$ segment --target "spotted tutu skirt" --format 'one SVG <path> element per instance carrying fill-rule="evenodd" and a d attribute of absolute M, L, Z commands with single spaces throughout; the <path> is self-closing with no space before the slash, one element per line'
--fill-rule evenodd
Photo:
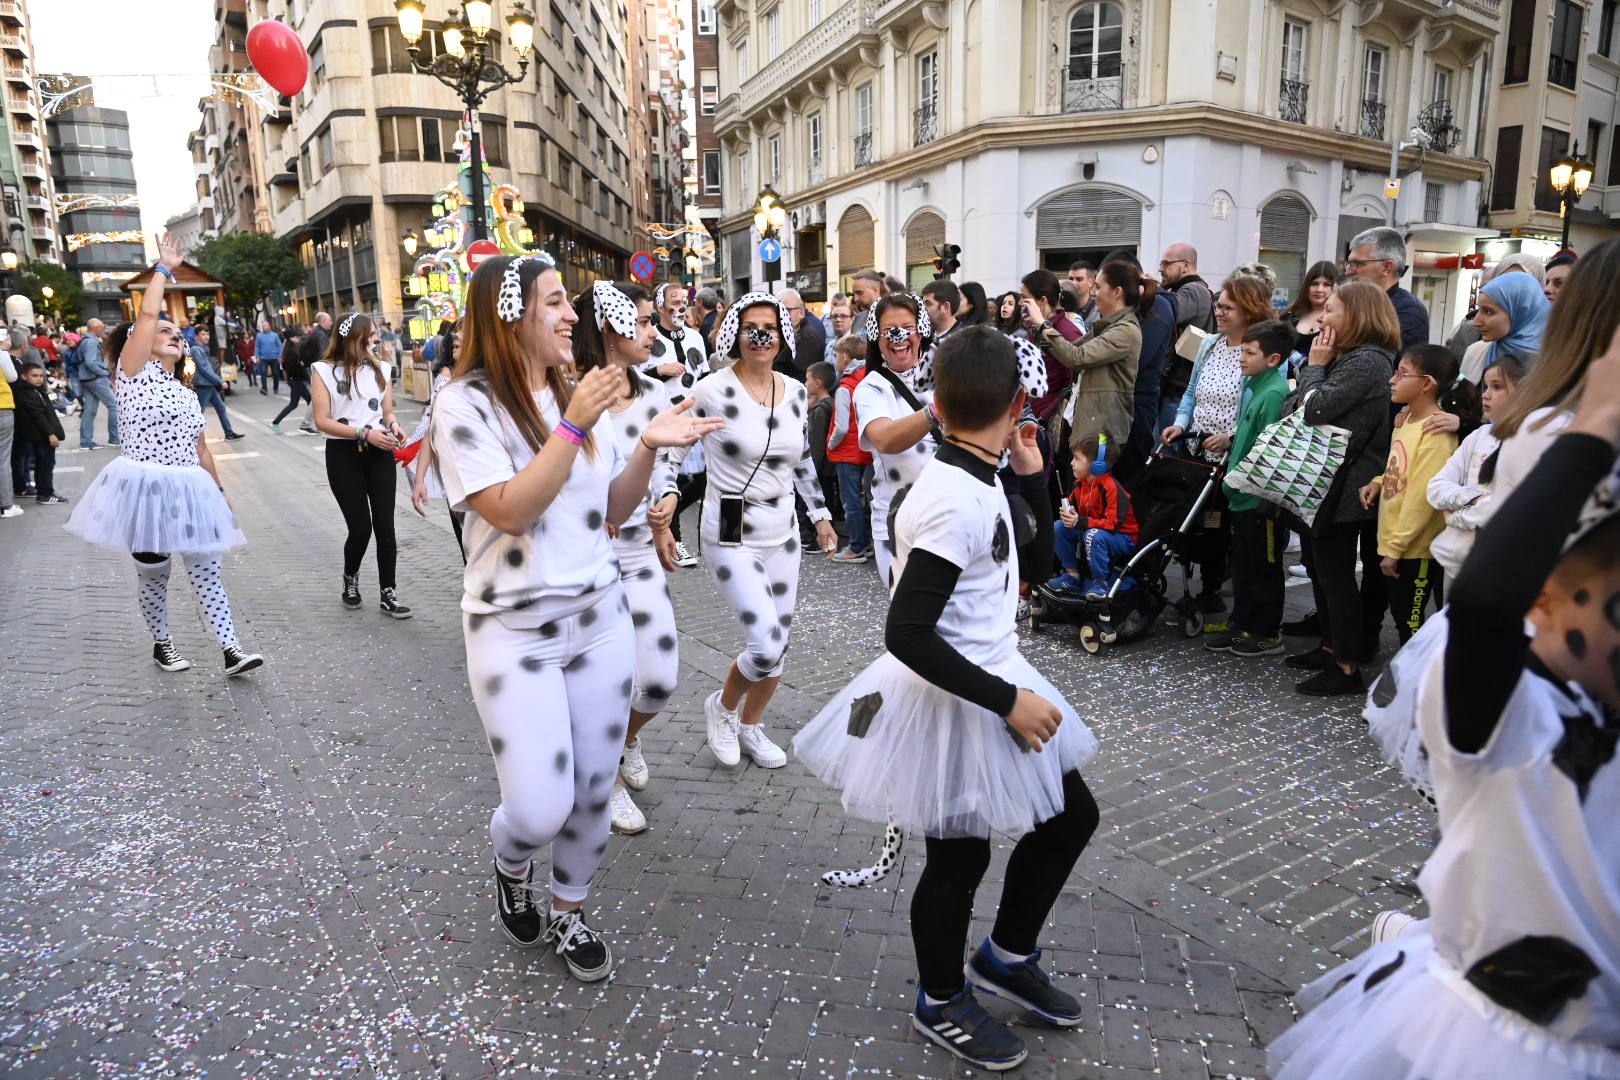
<path fill-rule="evenodd" d="M 64 528 L 89 542 L 125 553 L 215 554 L 244 544 L 246 540 L 214 478 L 200 466 L 160 465 L 120 456 L 105 466 L 81 496 Z"/>
<path fill-rule="evenodd" d="M 985 665 L 987 670 L 1058 705 L 1063 718 L 1056 736 L 1039 752 L 1029 751 L 1001 717 L 931 684 L 886 652 L 866 668 L 793 739 L 794 754 L 817 776 L 842 792 L 842 803 L 849 816 L 877 822 L 891 822 L 933 838 L 982 837 L 994 832 L 1017 837 L 1064 809 L 1062 775 L 1087 765 L 1097 752 L 1096 739 L 1055 688 L 1020 655 L 1013 651 L 1004 661 Z"/>
<path fill-rule="evenodd" d="M 1584 1080 L 1620 1077 L 1620 1053 L 1603 1046 L 1561 1040 L 1524 1017 L 1496 1005 L 1439 956 L 1426 924 L 1417 924 L 1401 936 L 1371 948 L 1303 988 L 1296 1000 L 1306 1015 L 1269 1046 L 1268 1063 L 1271 1080 L 1448 1080 L 1452 1078 L 1511 1078 L 1527 1080 Z"/>
<path fill-rule="evenodd" d="M 1378 746 L 1385 761 L 1397 769 L 1412 787 L 1432 805 L 1434 800 L 1428 755 L 1423 745 L 1418 726 L 1418 697 L 1421 684 L 1435 666 L 1448 640 L 1447 612 L 1441 611 L 1430 618 L 1396 654 L 1386 669 L 1372 684 L 1363 713 L 1371 737 Z"/>

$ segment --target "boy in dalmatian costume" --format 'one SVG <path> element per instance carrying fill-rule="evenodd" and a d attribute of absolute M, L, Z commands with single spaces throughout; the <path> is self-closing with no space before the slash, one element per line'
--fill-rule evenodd
<path fill-rule="evenodd" d="M 653 344 L 651 358 L 639 368 L 642 373 L 664 380 L 670 404 L 678 404 L 689 396 L 696 381 L 710 372 L 701 337 L 686 326 L 687 291 L 680 283 L 665 283 L 657 287 L 654 299 L 657 321 L 658 336 Z"/>

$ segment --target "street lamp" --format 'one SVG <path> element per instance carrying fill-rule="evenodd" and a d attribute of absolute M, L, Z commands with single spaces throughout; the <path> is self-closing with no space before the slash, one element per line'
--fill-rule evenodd
<path fill-rule="evenodd" d="M 777 239 L 787 223 L 788 217 L 779 195 L 775 191 L 772 185 L 767 184 L 761 192 L 756 201 L 753 218 L 754 226 L 762 241 Z M 763 263 L 766 268 L 766 285 L 772 284 L 776 280 L 774 270 L 769 268 L 780 266 L 780 258 L 770 263 Z"/>
<path fill-rule="evenodd" d="M 414 258 L 419 246 L 419 240 L 414 228 L 406 233 L 403 239 L 403 247 L 408 257 Z"/>
<path fill-rule="evenodd" d="M 1550 169 L 1549 181 L 1559 196 L 1560 213 L 1563 220 L 1561 250 L 1568 250 L 1570 242 L 1570 211 L 1586 193 L 1594 177 L 1595 165 L 1581 157 L 1578 141 L 1569 155 L 1558 160 Z"/>
<path fill-rule="evenodd" d="M 431 75 L 457 92 L 469 115 L 471 168 L 472 234 L 475 240 L 486 240 L 482 147 L 477 108 L 494 89 L 521 81 L 526 75 L 534 39 L 534 19 L 525 9 L 515 8 L 506 18 L 506 35 L 520 65 L 515 75 L 494 61 L 493 3 L 489 0 L 466 0 L 441 28 L 446 53 L 426 61 L 420 56 L 419 43 L 424 30 L 425 13 L 423 0 L 395 0 L 397 21 L 414 69 Z"/>

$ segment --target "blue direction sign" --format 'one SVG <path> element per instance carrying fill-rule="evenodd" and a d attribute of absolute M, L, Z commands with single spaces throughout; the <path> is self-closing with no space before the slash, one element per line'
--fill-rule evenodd
<path fill-rule="evenodd" d="M 760 244 L 758 250 L 762 262 L 770 263 L 779 261 L 781 254 L 781 246 L 779 242 L 773 239 L 765 239 Z"/>

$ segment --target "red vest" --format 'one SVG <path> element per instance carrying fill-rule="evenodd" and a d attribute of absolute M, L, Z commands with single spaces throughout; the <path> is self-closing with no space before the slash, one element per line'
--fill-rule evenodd
<path fill-rule="evenodd" d="M 828 461 L 866 466 L 872 464 L 872 455 L 859 447 L 859 422 L 855 402 L 855 390 L 870 370 L 864 365 L 857 370 L 847 374 L 839 381 L 838 388 L 847 390 L 850 402 L 849 427 L 838 447 L 828 447 L 826 455 Z M 829 427 L 829 441 L 831 431 Z"/>

